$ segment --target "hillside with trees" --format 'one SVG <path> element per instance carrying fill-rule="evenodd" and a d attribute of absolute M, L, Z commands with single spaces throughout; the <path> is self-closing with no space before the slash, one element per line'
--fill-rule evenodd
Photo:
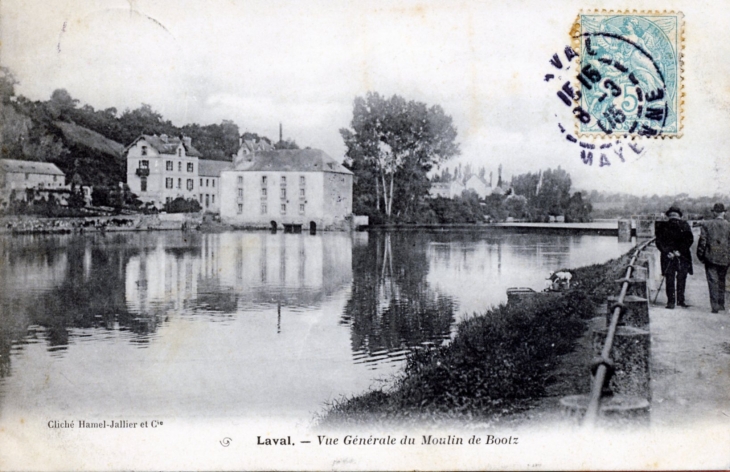
<path fill-rule="evenodd" d="M 298 145 L 292 140 L 274 141 L 264 136 L 247 132 L 242 135 L 237 124 L 230 120 L 224 120 L 219 124 L 200 125 L 195 123 L 177 127 L 147 104 L 120 112 L 115 107 L 97 111 L 91 105 L 83 105 L 63 89 L 55 89 L 48 101 L 32 101 L 23 96 L 16 96 L 15 87 L 18 83 L 10 70 L 0 66 L 0 121 L 4 124 L 0 130 L 1 158 L 55 163 L 66 175 L 67 182 L 82 185 L 113 187 L 126 180 L 126 165 L 123 154 L 124 147 L 142 134 L 165 134 L 173 136 L 190 136 L 194 145 L 201 153 L 203 159 L 230 160 L 237 151 L 240 137 L 246 139 L 265 140 L 278 149 L 297 149 Z"/>

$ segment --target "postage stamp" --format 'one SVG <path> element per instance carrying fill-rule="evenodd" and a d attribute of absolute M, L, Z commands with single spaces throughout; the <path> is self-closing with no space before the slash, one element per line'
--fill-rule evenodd
<path fill-rule="evenodd" d="M 579 105 L 573 110 L 576 117 L 576 131 L 579 136 L 674 137 L 680 137 L 682 130 L 682 106 L 683 102 L 682 69 L 683 14 L 679 12 L 629 12 L 598 11 L 580 14 L 572 30 L 573 46 L 579 57 L 575 83 Z"/>

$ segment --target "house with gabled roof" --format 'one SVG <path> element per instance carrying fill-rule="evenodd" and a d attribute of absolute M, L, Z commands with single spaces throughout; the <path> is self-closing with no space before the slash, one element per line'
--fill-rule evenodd
<path fill-rule="evenodd" d="M 345 228 L 352 213 L 352 172 L 321 150 L 315 149 L 298 149 L 294 150 L 274 150 L 250 152 L 239 152 L 231 169 L 222 171 L 220 181 L 220 215 L 224 222 L 242 227 L 280 227 L 289 225 L 312 229 L 326 229 Z"/>
<path fill-rule="evenodd" d="M 25 199 L 26 189 L 43 190 L 52 190 L 65 189 L 65 175 L 55 164 L 46 162 L 29 161 L 9 159 L 0 159 L 0 195 L 5 201 L 9 200 L 11 194 L 15 192 L 15 199 Z"/>
<path fill-rule="evenodd" d="M 457 196 L 461 196 L 462 192 L 466 189 L 465 185 L 458 180 L 453 180 L 446 182 L 432 182 L 428 194 L 433 198 L 441 197 L 451 199 Z"/>
<path fill-rule="evenodd" d="M 142 202 L 148 202 L 160 207 L 165 203 L 180 197 L 187 199 L 199 199 L 198 171 L 200 152 L 192 146 L 190 137 L 182 137 L 176 138 L 163 135 L 141 135 L 125 148 L 124 152 L 127 162 L 127 183 L 131 191 L 139 197 Z"/>
<path fill-rule="evenodd" d="M 479 176 L 473 173 L 465 182 L 465 188 L 468 190 L 472 190 L 477 193 L 480 198 L 484 198 L 491 194 L 492 189 L 488 182 L 484 178 Z"/>

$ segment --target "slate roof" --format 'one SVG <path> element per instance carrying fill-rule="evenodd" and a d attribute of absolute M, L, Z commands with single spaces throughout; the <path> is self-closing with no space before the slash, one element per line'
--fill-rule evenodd
<path fill-rule="evenodd" d="M 154 135 L 141 135 L 125 148 L 125 151 L 135 144 L 141 139 L 143 139 L 159 153 L 162 154 L 175 154 L 176 150 L 181 143 L 181 139 L 177 137 L 168 137 L 166 142 L 160 136 Z M 191 145 L 187 145 L 183 140 L 182 142 L 187 156 L 194 157 L 202 157 L 201 153 Z"/>
<path fill-rule="evenodd" d="M 233 168 L 233 163 L 229 161 L 211 160 L 198 160 L 198 175 L 201 177 L 220 177 L 220 173 L 224 170 L 228 170 Z"/>
<path fill-rule="evenodd" d="M 323 151 L 316 149 L 299 149 L 297 150 L 281 150 L 261 151 L 237 160 L 234 170 L 255 171 L 303 172 L 325 172 L 346 174 L 350 175 L 353 173 Z"/>
<path fill-rule="evenodd" d="M 0 172 L 7 173 L 29 173 L 64 176 L 65 175 L 55 164 L 42 162 L 5 159 L 1 159 L 0 162 Z"/>

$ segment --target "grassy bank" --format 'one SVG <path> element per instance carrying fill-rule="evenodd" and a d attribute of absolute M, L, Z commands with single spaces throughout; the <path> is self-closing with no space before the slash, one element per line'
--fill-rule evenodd
<path fill-rule="evenodd" d="M 362 424 L 374 425 L 384 424 L 436 423 L 462 420 L 487 421 L 527 409 L 549 396 L 580 393 L 576 391 L 563 392 L 553 384 L 571 376 L 588 379 L 587 365 L 590 353 L 582 353 L 580 362 L 571 361 L 566 373 L 564 358 L 575 357 L 574 352 L 579 345 L 587 330 L 589 320 L 595 316 L 596 305 L 604 301 L 607 295 L 617 293 L 616 280 L 622 277 L 629 258 L 628 254 L 603 264 L 589 266 L 573 270 L 573 287 L 561 296 L 539 295 L 519 304 L 498 306 L 481 315 L 474 316 L 460 323 L 453 341 L 442 347 L 418 350 L 409 357 L 404 371 L 387 389 L 378 389 L 333 403 L 320 417 L 318 423 L 323 428 Z M 568 390 L 575 388 L 570 382 L 566 382 Z"/>

